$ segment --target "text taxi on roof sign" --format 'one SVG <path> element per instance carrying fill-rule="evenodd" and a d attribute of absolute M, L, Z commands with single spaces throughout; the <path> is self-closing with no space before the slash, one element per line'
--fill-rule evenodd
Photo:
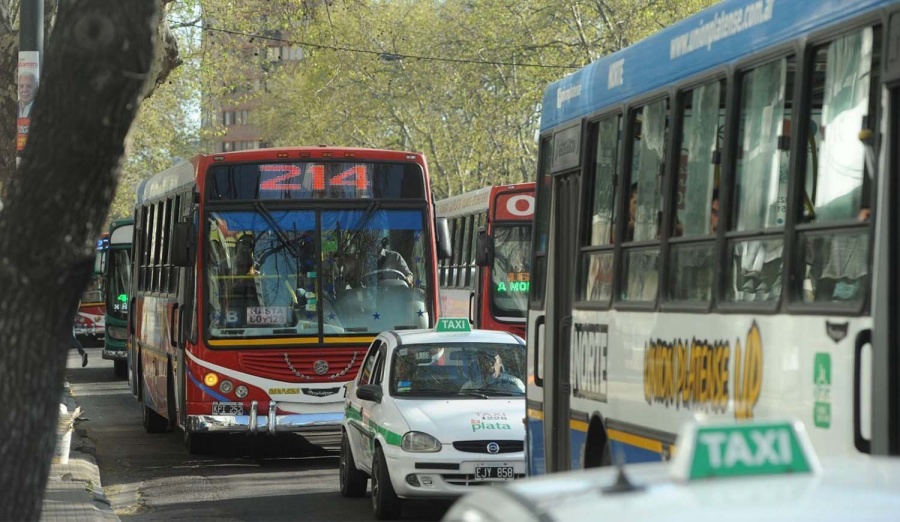
<path fill-rule="evenodd" d="M 875 458 L 863 455 L 820 460 L 815 454 L 803 425 L 795 421 L 764 421 L 726 424 L 687 423 L 679 434 L 675 458 L 670 462 L 636 464 L 618 468 L 606 468 L 560 473 L 522 480 L 503 487 L 478 490 L 459 499 L 444 516 L 443 521 L 484 522 L 514 520 L 518 522 L 595 520 L 627 514 L 625 520 L 689 520 L 693 522 L 735 520 L 797 521 L 896 520 L 900 509 L 900 458 Z"/>
<path fill-rule="evenodd" d="M 401 330 L 381 332 L 371 345 L 357 377 L 347 388 L 339 470 L 341 493 L 348 498 L 364 495 L 371 477 L 373 511 L 378 519 L 397 518 L 403 498 L 455 498 L 467 492 L 471 486 L 504 482 L 525 475 L 524 440 L 525 344 L 521 338 L 506 332 L 471 329 L 467 319 L 440 319 L 434 330 Z"/>

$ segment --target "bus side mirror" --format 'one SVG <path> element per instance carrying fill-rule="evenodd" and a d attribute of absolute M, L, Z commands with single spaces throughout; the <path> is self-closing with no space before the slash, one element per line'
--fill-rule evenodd
<path fill-rule="evenodd" d="M 182 267 L 188 267 L 192 266 L 195 243 L 195 234 L 194 227 L 192 222 L 178 222 L 174 225 L 171 249 L 172 247 L 171 256 L 172 262 L 175 266 Z"/>
<path fill-rule="evenodd" d="M 484 267 L 489 267 L 493 265 L 494 257 L 494 244 L 492 236 L 489 236 L 484 230 L 480 230 L 477 235 L 476 242 L 475 262 L 477 266 Z"/>
<path fill-rule="evenodd" d="M 435 220 L 435 230 L 437 242 L 437 252 L 439 260 L 450 259 L 452 255 L 452 251 L 450 235 L 448 222 L 446 217 L 437 217 Z"/>

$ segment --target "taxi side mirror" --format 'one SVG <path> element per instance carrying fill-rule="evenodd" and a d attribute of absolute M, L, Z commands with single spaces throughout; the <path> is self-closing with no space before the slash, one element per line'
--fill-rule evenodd
<path fill-rule="evenodd" d="M 379 385 L 366 384 L 364 385 L 360 385 L 356 390 L 356 396 L 360 399 L 374 402 L 381 403 L 383 395 L 383 391 Z"/>

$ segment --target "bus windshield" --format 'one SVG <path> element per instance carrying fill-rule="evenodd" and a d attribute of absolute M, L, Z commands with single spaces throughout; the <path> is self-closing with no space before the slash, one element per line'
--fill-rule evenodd
<path fill-rule="evenodd" d="M 129 293 L 131 285 L 131 249 L 110 249 L 108 253 L 107 266 L 107 315 L 123 320 L 127 319 L 129 299 Z"/>
<path fill-rule="evenodd" d="M 527 311 L 530 267 L 528 266 L 531 254 L 531 238 L 532 224 L 518 225 L 497 225 L 494 229 L 494 260 L 492 271 L 493 283 L 491 289 L 491 303 L 493 315 L 498 318 L 524 318 Z"/>
<path fill-rule="evenodd" d="M 350 210 L 283 210 L 256 204 L 255 210 L 224 210 L 210 213 L 208 218 L 207 255 L 209 331 L 211 337 L 288 337 L 372 333 L 389 329 L 426 328 L 432 312 L 427 299 L 433 290 L 425 273 L 424 211 L 417 209 L 383 209 L 378 202 L 371 202 L 367 208 Z"/>

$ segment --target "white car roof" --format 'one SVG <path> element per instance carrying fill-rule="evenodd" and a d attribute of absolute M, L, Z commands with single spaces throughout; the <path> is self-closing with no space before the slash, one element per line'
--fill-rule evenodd
<path fill-rule="evenodd" d="M 451 343 L 487 343 L 524 345 L 524 340 L 514 334 L 502 331 L 475 329 L 468 332 L 437 332 L 431 329 L 423 329 L 419 330 L 394 330 L 386 332 L 381 335 L 390 335 L 395 339 L 398 346 L 409 345 Z"/>

